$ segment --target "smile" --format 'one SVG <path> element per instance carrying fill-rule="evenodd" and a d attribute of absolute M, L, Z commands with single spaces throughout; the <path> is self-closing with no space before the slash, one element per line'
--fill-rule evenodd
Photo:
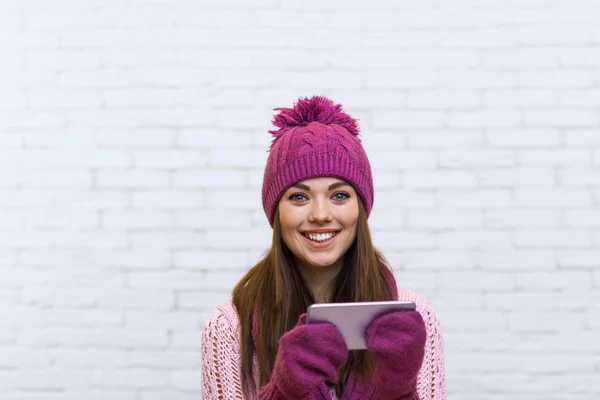
<path fill-rule="evenodd" d="M 335 232 L 319 233 L 305 233 L 301 234 L 307 239 L 307 241 L 311 246 L 321 248 L 329 246 L 335 239 L 339 232 Z"/>

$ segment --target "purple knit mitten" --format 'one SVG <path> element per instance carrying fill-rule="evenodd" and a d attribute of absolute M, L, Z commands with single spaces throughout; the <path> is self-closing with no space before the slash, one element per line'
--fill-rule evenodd
<path fill-rule="evenodd" d="M 348 350 L 343 337 L 335 326 L 327 322 L 306 324 L 306 314 L 302 314 L 296 327 L 287 332 L 281 337 L 272 375 L 268 384 L 261 388 L 258 396 L 259 400 L 277 400 L 284 399 L 295 400 L 306 399 L 313 390 L 320 384 L 326 381 L 337 382 L 339 378 L 339 369 L 348 357 Z"/>
<path fill-rule="evenodd" d="M 367 347 L 373 358 L 376 366 L 375 377 L 375 384 L 378 398 L 382 400 L 418 400 L 417 385 L 417 377 L 423 361 L 427 334 L 424 322 L 419 312 L 415 311 L 397 311 L 385 314 L 375 319 L 367 329 L 365 338 Z"/>

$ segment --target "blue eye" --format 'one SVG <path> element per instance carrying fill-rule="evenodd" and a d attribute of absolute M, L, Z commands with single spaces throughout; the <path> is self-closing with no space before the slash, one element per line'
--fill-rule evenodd
<path fill-rule="evenodd" d="M 300 193 L 296 193 L 291 195 L 288 197 L 289 200 L 296 201 L 300 202 L 306 200 L 307 198 L 304 194 Z"/>
<path fill-rule="evenodd" d="M 336 200 L 344 200 L 349 198 L 350 196 L 348 193 L 344 192 L 338 192 L 334 194 L 333 197 Z"/>

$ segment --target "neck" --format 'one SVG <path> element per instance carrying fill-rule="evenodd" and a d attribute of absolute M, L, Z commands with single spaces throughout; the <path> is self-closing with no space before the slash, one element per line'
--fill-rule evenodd
<path fill-rule="evenodd" d="M 297 264 L 300 272 L 310 291 L 316 303 L 326 303 L 331 301 L 333 281 L 341 270 L 343 263 L 343 259 L 340 259 L 334 264 L 324 267 L 316 267 L 297 260 Z"/>

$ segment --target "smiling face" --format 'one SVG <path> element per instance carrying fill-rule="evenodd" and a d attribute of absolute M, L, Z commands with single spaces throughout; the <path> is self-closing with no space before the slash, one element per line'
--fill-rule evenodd
<path fill-rule="evenodd" d="M 311 270 L 331 267 L 336 269 L 341 268 L 343 257 L 356 238 L 357 224 L 359 212 L 357 193 L 351 185 L 345 181 L 334 177 L 318 177 L 305 180 L 297 183 L 286 190 L 278 205 L 279 216 L 282 236 L 286 245 L 294 255 L 300 267 Z"/>

